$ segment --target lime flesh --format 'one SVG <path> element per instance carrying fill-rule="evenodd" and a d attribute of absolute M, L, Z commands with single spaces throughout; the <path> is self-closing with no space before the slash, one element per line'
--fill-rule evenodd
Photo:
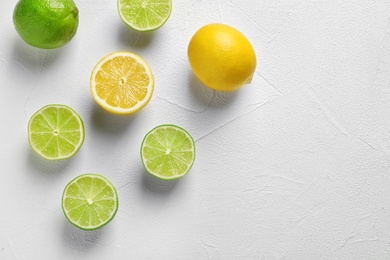
<path fill-rule="evenodd" d="M 44 158 L 50 160 L 57 160 L 69 158 L 76 154 L 83 144 L 85 134 L 84 131 L 84 127 L 81 117 L 71 108 L 64 105 L 47 105 L 36 112 L 30 119 L 28 126 L 28 132 L 29 142 L 32 149 Z"/>
<path fill-rule="evenodd" d="M 152 31 L 157 29 L 164 25 L 170 16 L 172 7 L 172 3 L 171 0 L 118 0 L 117 4 L 119 13 L 121 18 L 125 24 L 138 31 Z"/>
<path fill-rule="evenodd" d="M 20 0 L 16 5 L 14 11 L 13 18 L 15 29 L 24 41 L 35 47 L 46 49 L 58 48 L 68 43 L 75 35 L 78 27 L 79 19 L 79 12 L 73 0 Z"/>
<path fill-rule="evenodd" d="M 105 225 L 113 219 L 118 209 L 118 198 L 116 189 L 108 179 L 101 175 L 95 174 L 84 174 L 77 177 L 68 183 L 64 190 L 62 198 L 62 208 L 65 215 L 69 222 L 81 229 L 88 230 L 95 230 Z"/>
<path fill-rule="evenodd" d="M 146 171 L 152 175 L 161 179 L 168 180 L 176 179 L 182 177 L 190 171 L 195 159 L 195 144 L 193 139 L 187 131 L 177 126 L 171 125 L 161 125 L 151 130 L 146 136 L 145 136 L 141 146 L 141 158 Z"/>

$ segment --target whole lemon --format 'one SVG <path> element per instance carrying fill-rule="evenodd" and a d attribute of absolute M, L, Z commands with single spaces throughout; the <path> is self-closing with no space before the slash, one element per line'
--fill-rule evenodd
<path fill-rule="evenodd" d="M 78 27 L 79 18 L 78 14 L 79 12 L 73 0 L 20 0 L 16 5 L 14 10 L 13 17 L 14 25 L 16 30 L 23 40 L 29 44 L 36 47 L 46 49 L 51 49 L 61 47 L 70 41 L 74 36 Z"/>
<path fill-rule="evenodd" d="M 194 73 L 202 83 L 210 88 L 221 91 L 232 91 L 237 89 L 246 84 L 250 83 L 256 68 L 256 55 L 254 49 L 248 39 L 238 30 L 230 26 L 223 24 L 209 24 L 199 29 L 194 35 L 190 41 L 188 48 L 188 56 L 191 67 Z"/>

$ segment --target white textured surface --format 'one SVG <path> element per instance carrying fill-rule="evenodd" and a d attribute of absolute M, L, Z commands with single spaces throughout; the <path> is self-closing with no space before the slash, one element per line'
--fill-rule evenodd
<path fill-rule="evenodd" d="M 165 26 L 153 33 L 138 34 L 127 29 L 118 16 L 114 0 L 76 0 L 80 12 L 80 26 L 75 38 L 64 48 L 52 51 L 39 50 L 26 45 L 15 32 L 12 22 L 12 12 L 17 0 L 0 0 L 0 111 L 1 127 L 0 144 L 0 259 L 265 259 L 341 259 L 366 260 L 390 259 L 390 6 L 388 0 L 327 1 L 323 0 L 228 0 L 174 0 L 172 16 Z M 232 94 L 214 93 L 201 86 L 191 73 L 186 54 L 188 43 L 195 30 L 210 22 L 224 22 L 242 31 L 254 45 L 258 56 L 258 67 L 253 83 Z M 120 117 L 108 114 L 95 105 L 89 91 L 89 75 L 96 62 L 111 51 L 134 51 L 147 60 L 155 73 L 156 90 L 150 104 L 134 117 Z M 44 161 L 32 152 L 27 141 L 27 121 L 35 111 L 48 103 L 62 103 L 73 107 L 83 118 L 86 128 L 86 141 L 78 154 L 70 160 L 58 163 Z M 86 172 L 100 173 L 109 178 L 118 189 L 120 202 L 119 212 L 111 223 L 99 231 L 82 232 L 67 222 L 60 207 L 61 195 L 64 187 L 73 177 Z M 152 128 L 162 123 L 178 124 L 188 130 L 196 140 L 197 157 L 192 171 L 180 181 L 171 183 L 162 182 L 146 176 L 139 158 L 139 149 L 143 136 Z"/>

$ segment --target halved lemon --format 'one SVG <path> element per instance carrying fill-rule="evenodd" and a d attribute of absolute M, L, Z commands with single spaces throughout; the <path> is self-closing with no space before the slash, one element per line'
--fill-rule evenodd
<path fill-rule="evenodd" d="M 148 104 L 152 96 L 154 88 L 154 79 L 152 71 L 146 61 L 136 54 L 129 52 L 116 52 L 108 55 L 103 58 L 97 63 L 92 72 L 90 82 L 91 92 L 94 99 L 101 107 L 109 112 L 116 114 L 128 115 L 139 111 Z"/>

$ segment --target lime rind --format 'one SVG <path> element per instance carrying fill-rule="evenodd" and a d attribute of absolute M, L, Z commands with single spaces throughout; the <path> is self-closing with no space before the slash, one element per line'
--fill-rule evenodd
<path fill-rule="evenodd" d="M 118 210 L 119 204 L 118 196 L 117 191 L 111 182 L 105 177 L 101 175 L 88 173 L 80 175 L 75 178 L 68 183 L 65 188 L 62 197 L 62 209 L 66 218 L 70 223 L 79 228 L 83 230 L 90 231 L 98 229 L 108 224 L 115 216 Z M 110 211 L 108 215 L 104 221 L 97 221 L 98 224 L 86 226 L 79 223 L 81 216 L 77 221 L 73 220 L 69 213 L 72 210 L 78 208 L 82 211 L 82 207 L 88 204 L 88 200 L 90 196 L 95 195 L 95 200 L 97 196 L 102 196 L 101 194 L 105 188 L 109 188 L 112 192 L 115 197 L 109 201 L 114 201 L 114 210 Z M 96 187 L 92 185 L 86 185 L 83 188 L 83 184 L 77 182 L 85 178 L 90 178 L 103 181 L 106 185 L 103 189 L 93 190 Z M 74 197 L 67 196 L 67 191 L 74 185 L 78 186 L 82 192 L 78 194 Z M 67 205 L 66 199 L 71 199 L 77 202 L 72 203 L 77 205 L 72 208 L 68 210 L 65 205 Z M 96 204 L 100 201 L 104 201 L 104 198 L 99 198 L 99 200 L 92 201 L 93 204 Z M 104 211 L 99 211 L 99 213 L 94 216 L 99 218 L 99 214 L 108 214 Z M 81 214 L 85 212 L 85 208 L 81 213 Z M 89 218 L 92 221 L 91 217 L 94 217 L 90 215 Z M 83 191 L 83 189 L 88 191 L 90 192 Z M 93 220 L 96 221 L 96 218 Z"/>
<path fill-rule="evenodd" d="M 149 131 L 145 136 L 142 142 L 140 152 L 141 160 L 146 171 L 153 176 L 163 180 L 172 180 L 181 178 L 190 171 L 195 161 L 196 152 L 195 143 L 191 135 L 184 129 L 178 126 L 170 124 L 164 124 L 156 127 Z M 168 129 L 176 132 L 176 136 L 170 135 L 164 135 L 166 140 L 159 140 L 153 136 L 158 131 Z M 180 145 L 184 145 L 173 153 L 174 160 L 170 159 L 166 162 L 167 157 L 163 155 L 166 153 L 167 149 L 171 152 L 170 146 L 175 143 L 176 148 Z M 166 170 L 172 168 L 177 172 L 172 172 L 167 175 L 160 174 L 161 170 Z M 158 173 L 156 170 L 148 161 L 153 160 L 157 167 L 160 167 Z M 158 155 L 151 159 L 145 158 L 153 154 L 156 154 L 156 151 Z M 182 138 L 177 139 L 177 134 L 182 135 Z M 147 143 L 152 142 L 152 147 Z M 181 143 L 177 143 L 177 140 L 181 140 Z M 187 156 L 183 157 L 184 152 Z M 190 154 L 190 158 L 188 158 L 188 154 Z M 180 156 L 179 153 L 183 153 Z M 184 164 L 185 168 L 183 169 Z"/>
<path fill-rule="evenodd" d="M 47 160 L 63 160 L 72 157 L 80 150 L 85 138 L 84 124 L 80 116 L 71 108 L 65 105 L 57 104 L 51 104 L 43 107 L 32 115 L 28 124 L 28 140 L 31 147 L 34 151 Z M 68 113 L 67 118 L 59 116 L 60 113 Z M 55 131 L 59 131 L 56 136 L 52 133 Z M 54 114 L 52 110 L 52 109 L 57 109 Z M 53 126 L 53 121 L 57 123 Z"/>
<path fill-rule="evenodd" d="M 67 44 L 76 34 L 79 22 L 79 12 L 77 7 L 73 0 L 58 0 L 54 1 L 40 0 L 35 1 L 19 0 L 15 7 L 13 15 L 13 20 L 15 28 L 18 33 L 23 40 L 30 45 L 38 48 L 47 49 L 53 49 L 61 47 Z"/>
<path fill-rule="evenodd" d="M 125 24 L 137 31 L 144 32 L 152 31 L 156 30 L 165 24 L 169 18 L 171 14 L 172 8 L 172 0 L 118 0 L 117 3 L 118 10 L 120 17 Z"/>

